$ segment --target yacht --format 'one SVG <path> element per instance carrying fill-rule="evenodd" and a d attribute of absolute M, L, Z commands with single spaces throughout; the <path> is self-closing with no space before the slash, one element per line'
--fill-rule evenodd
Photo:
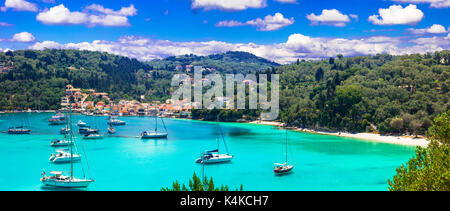
<path fill-rule="evenodd" d="M 281 164 L 279 163 L 274 163 L 274 170 L 273 170 L 276 175 L 281 175 L 291 173 L 294 167 L 294 165 L 289 165 L 288 162 L 288 145 L 287 132 L 288 132 L 286 129 L 286 136 L 285 140 L 286 144 L 285 153 L 286 157 L 285 158 L 285 162 Z"/>
<path fill-rule="evenodd" d="M 110 116 L 108 121 L 108 125 L 112 125 L 117 126 L 125 125 L 126 123 L 127 122 L 117 119 L 116 117 Z"/>
<path fill-rule="evenodd" d="M 69 141 L 74 143 L 69 146 L 69 151 L 60 151 L 67 154 L 64 155 L 69 155 L 70 171 L 69 169 L 68 175 L 64 175 L 64 172 L 58 171 L 51 171 L 49 176 L 47 176 L 45 170 L 42 172 L 42 176 L 40 180 L 43 185 L 52 187 L 65 188 L 86 188 L 94 181 L 92 178 L 88 179 L 85 175 L 85 169 L 81 168 L 83 172 L 83 178 L 76 178 L 74 175 L 74 164 L 76 157 L 74 160 L 74 150 L 76 151 L 78 147 L 77 147 L 75 142 L 73 140 L 73 133 L 71 130 L 69 133 Z M 68 124 L 71 129 L 71 109 L 69 115 Z M 86 160 L 86 164 L 88 162 L 85 154 L 84 156 Z M 90 168 L 88 164 L 88 171 L 90 172 Z M 80 162 L 81 160 L 81 154 L 80 156 Z"/>
<path fill-rule="evenodd" d="M 155 121 L 155 130 L 153 131 L 145 131 L 141 133 L 141 138 L 144 139 L 152 139 L 163 138 L 167 138 L 168 134 L 167 131 L 163 118 L 161 118 L 165 131 L 166 132 L 158 132 L 158 117 L 157 113 L 158 113 L 156 101 L 155 99 L 155 113 L 154 117 Z"/>
<path fill-rule="evenodd" d="M 87 123 L 86 123 L 81 120 L 79 120 L 77 124 L 78 127 L 82 128 L 87 127 Z"/>
<path fill-rule="evenodd" d="M 79 161 L 81 160 L 81 156 L 76 154 L 70 154 L 72 153 L 68 152 L 68 149 L 64 149 L 66 150 L 57 150 L 56 153 L 51 155 L 49 159 L 49 161 L 53 162 L 54 163 L 66 163 Z"/>
<path fill-rule="evenodd" d="M 60 140 L 58 139 L 51 142 L 51 144 L 52 147 L 61 147 L 66 146 L 73 145 L 73 142 L 66 140 Z"/>
<path fill-rule="evenodd" d="M 217 124 L 217 128 L 225 146 L 227 153 L 225 154 L 220 154 L 219 149 L 220 142 L 220 138 L 218 136 L 217 139 L 217 149 L 204 152 L 200 156 L 196 161 L 196 163 L 204 164 L 217 163 L 221 163 L 230 162 L 234 157 L 234 156 L 229 154 L 227 146 L 222 132 L 220 128 L 219 124 Z"/>
<path fill-rule="evenodd" d="M 84 134 L 83 139 L 103 139 L 103 135 L 97 134 L 87 134 L 89 135 L 85 135 Z"/>

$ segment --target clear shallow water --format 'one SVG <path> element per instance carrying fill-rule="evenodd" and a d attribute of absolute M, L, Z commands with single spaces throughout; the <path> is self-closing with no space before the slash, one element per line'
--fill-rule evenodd
<path fill-rule="evenodd" d="M 242 184 L 246 190 L 387 190 L 387 182 L 395 173 L 395 169 L 414 155 L 414 147 L 377 143 L 348 138 L 294 132 L 289 130 L 289 159 L 295 164 L 294 173 L 284 176 L 274 176 L 272 168 L 273 162 L 285 162 L 285 131 L 275 129 L 270 126 L 230 123 L 220 123 L 230 152 L 236 157 L 231 163 L 205 166 L 205 174 L 214 178 L 215 184 L 226 184 L 235 190 Z M 83 141 L 95 181 L 87 190 L 158 190 L 162 187 L 170 186 L 174 180 L 187 183 L 194 171 L 200 176 L 202 171 L 201 165 L 194 162 L 201 151 L 210 150 L 216 147 L 217 132 L 215 123 L 184 120 L 164 119 L 169 133 L 168 140 L 142 140 L 136 137 L 141 131 L 153 129 L 154 119 L 150 117 L 121 117 L 127 122 L 126 126 L 117 127 L 117 134 L 102 140 L 83 140 L 77 133 L 78 139 Z M 23 116 L 27 115 L 32 131 L 32 135 L 15 136 L 0 133 L 0 190 L 44 190 L 39 181 L 42 170 L 68 170 L 68 165 L 53 165 L 48 162 L 49 155 L 55 151 L 49 146 L 51 139 L 63 137 L 58 133 L 61 126 L 49 126 L 47 120 L 52 114 L 42 113 L 40 114 L 14 114 L 0 115 L 0 130 L 3 131 L 13 124 L 19 124 Z M 81 119 L 91 125 L 97 124 L 102 131 L 106 133 L 106 117 L 89 117 L 74 114 L 74 123 Z M 80 164 L 76 164 L 75 176 L 82 176 Z"/>

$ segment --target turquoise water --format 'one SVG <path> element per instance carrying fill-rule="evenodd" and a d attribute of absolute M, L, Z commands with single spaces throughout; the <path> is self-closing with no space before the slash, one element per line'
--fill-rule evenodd
<path fill-rule="evenodd" d="M 289 158 L 295 165 L 294 173 L 284 176 L 274 176 L 272 168 L 273 162 L 285 162 L 285 131 L 268 126 L 232 123 L 220 123 L 229 149 L 235 157 L 231 163 L 215 165 L 206 165 L 204 169 L 205 174 L 214 178 L 216 184 L 227 184 L 235 190 L 242 184 L 246 190 L 387 190 L 387 182 L 395 173 L 395 168 L 408 160 L 414 154 L 414 147 L 377 143 L 348 138 L 303 133 L 288 131 L 289 149 Z M 194 163 L 200 152 L 216 148 L 217 131 L 215 123 L 186 120 L 165 119 L 169 134 L 168 140 L 142 140 L 136 137 L 143 130 L 152 128 L 154 122 L 152 117 L 121 117 L 127 122 L 126 126 L 117 127 L 117 134 L 102 140 L 83 140 L 78 137 L 84 144 L 95 182 L 86 190 L 158 190 L 162 187 L 171 186 L 173 181 L 187 182 L 194 172 L 201 176 L 202 172 L 201 165 Z M 49 146 L 51 139 L 61 137 L 58 130 L 63 126 L 49 126 L 47 120 L 52 114 L 43 113 L 39 114 L 14 114 L 0 115 L 0 130 L 3 131 L 26 116 L 30 123 L 32 135 L 16 135 L 0 134 L 0 190 L 44 190 L 39 181 L 42 170 L 67 170 L 69 165 L 55 165 L 48 162 L 49 155 L 55 151 Z M 74 114 L 74 124 L 80 119 L 92 125 L 97 124 L 102 131 L 106 133 L 106 117 L 89 117 Z M 76 176 L 82 176 L 81 165 L 76 163 Z"/>

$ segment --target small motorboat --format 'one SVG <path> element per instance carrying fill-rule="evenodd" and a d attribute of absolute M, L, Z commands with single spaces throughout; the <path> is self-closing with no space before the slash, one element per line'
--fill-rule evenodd
<path fill-rule="evenodd" d="M 30 129 L 26 129 L 22 127 L 17 127 L 15 128 L 9 128 L 7 132 L 8 134 L 15 135 L 27 135 L 31 133 L 31 130 Z"/>
<path fill-rule="evenodd" d="M 85 135 L 94 134 L 98 134 L 99 130 L 97 129 L 93 129 L 89 127 L 84 127 L 86 128 L 81 128 L 79 129 L 79 133 Z"/>
<path fill-rule="evenodd" d="M 59 113 L 53 116 L 48 120 L 51 126 L 52 125 L 61 125 L 66 124 L 66 116 L 63 114 Z"/>
<path fill-rule="evenodd" d="M 85 135 L 84 134 L 83 139 L 103 139 L 103 135 L 97 134 L 87 134 L 89 135 Z"/>
<path fill-rule="evenodd" d="M 115 134 L 116 133 L 116 129 L 112 127 L 108 127 L 108 133 L 111 134 Z"/>
<path fill-rule="evenodd" d="M 293 165 L 289 165 L 286 163 L 282 164 L 276 163 L 274 165 L 274 173 L 278 175 L 287 174 L 291 172 L 292 172 L 292 171 L 294 167 Z"/>
<path fill-rule="evenodd" d="M 141 138 L 144 139 L 148 139 L 163 138 L 167 138 L 168 134 L 169 133 L 164 133 L 152 132 L 148 132 L 146 131 L 141 133 Z"/>
<path fill-rule="evenodd" d="M 79 120 L 77 124 L 77 126 L 81 128 L 86 127 L 87 127 L 87 123 L 86 123 L 81 120 Z"/>
<path fill-rule="evenodd" d="M 81 156 L 76 154 L 70 154 L 72 153 L 68 152 L 68 149 L 63 149 L 65 150 L 57 150 L 57 151 L 54 155 L 53 153 L 49 159 L 49 161 L 50 161 L 54 163 L 68 163 L 72 162 L 79 161 L 81 160 Z"/>
<path fill-rule="evenodd" d="M 79 179 L 72 176 L 67 176 L 63 175 L 63 172 L 58 171 L 54 171 L 50 172 L 50 176 L 46 176 L 45 170 L 42 174 L 41 182 L 46 186 L 50 186 L 62 188 L 86 188 L 95 180 L 85 179 Z"/>
<path fill-rule="evenodd" d="M 117 126 L 126 125 L 126 122 L 118 119 L 116 117 L 110 116 L 109 118 L 108 125 L 112 125 Z"/>
<path fill-rule="evenodd" d="M 62 140 L 57 139 L 57 140 L 51 142 L 51 146 L 53 147 L 57 147 L 68 146 L 73 145 L 73 142 L 72 141 Z"/>

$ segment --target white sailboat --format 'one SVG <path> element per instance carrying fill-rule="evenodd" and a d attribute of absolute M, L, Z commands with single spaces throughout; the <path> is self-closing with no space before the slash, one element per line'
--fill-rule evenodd
<path fill-rule="evenodd" d="M 287 130 L 286 132 L 286 157 L 285 162 L 281 164 L 279 163 L 274 163 L 274 173 L 277 175 L 281 175 L 291 173 L 294 167 L 294 165 L 289 165 L 288 162 L 288 149 Z"/>
<path fill-rule="evenodd" d="M 227 153 L 225 154 L 220 154 L 220 150 L 219 152 L 220 146 L 220 137 L 217 137 L 217 149 L 204 152 L 201 155 L 196 161 L 196 163 L 206 164 L 215 163 L 219 163 L 230 162 L 234 157 L 234 156 L 229 154 L 227 146 L 222 132 L 220 128 L 219 124 L 217 124 L 217 127 L 221 137 L 224 143 Z"/>
<path fill-rule="evenodd" d="M 74 175 L 74 170 L 73 166 L 74 162 L 74 145 L 77 150 L 76 144 L 73 140 L 73 134 L 72 129 L 69 134 L 69 141 L 73 142 L 74 144 L 70 146 L 69 150 L 67 152 L 69 156 L 70 161 L 70 168 L 69 175 L 64 175 L 64 172 L 58 171 L 51 171 L 49 176 L 47 176 L 45 170 L 42 173 L 42 178 L 40 179 L 42 183 L 47 186 L 62 188 L 87 188 L 95 180 L 91 179 L 87 179 L 84 175 L 84 178 L 76 178 Z M 69 115 L 69 126 L 71 130 L 71 115 Z M 71 109 L 69 113 L 71 114 Z M 84 168 L 83 169 L 84 172 Z"/>
<path fill-rule="evenodd" d="M 150 139 L 163 138 L 167 138 L 168 135 L 166 127 L 163 119 L 161 118 L 164 128 L 166 132 L 158 132 L 158 117 L 157 113 L 158 113 L 156 101 L 155 99 L 155 131 L 145 131 L 141 133 L 141 138 L 144 139 Z"/>

